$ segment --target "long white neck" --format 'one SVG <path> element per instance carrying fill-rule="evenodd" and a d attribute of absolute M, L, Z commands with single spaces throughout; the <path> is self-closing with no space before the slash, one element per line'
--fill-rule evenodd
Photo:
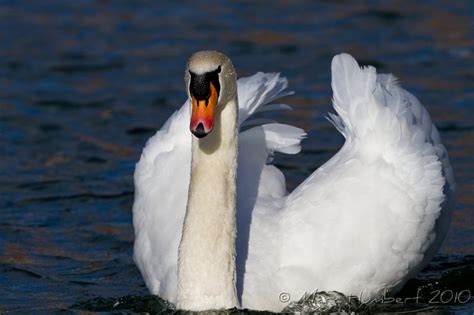
<path fill-rule="evenodd" d="M 201 140 L 193 137 L 192 146 L 192 161 L 191 178 L 186 212 L 178 256 L 178 285 L 177 308 L 197 311 L 201 310 L 234 308 L 238 306 L 236 290 L 235 259 L 236 215 L 236 181 L 238 136 L 237 127 L 237 98 L 224 105 L 220 112 L 216 112 L 213 131 Z"/>

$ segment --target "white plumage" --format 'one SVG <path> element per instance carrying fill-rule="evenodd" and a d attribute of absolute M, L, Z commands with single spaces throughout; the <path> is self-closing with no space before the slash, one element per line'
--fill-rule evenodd
<path fill-rule="evenodd" d="M 299 151 L 301 139 L 305 137 L 304 131 L 292 126 L 274 123 L 259 125 L 239 133 L 237 188 L 237 288 L 241 306 L 245 308 L 278 311 L 287 305 L 278 299 L 283 291 L 296 300 L 306 292 L 333 290 L 366 298 L 397 290 L 432 258 L 445 236 L 449 225 L 455 184 L 447 153 L 427 112 L 414 96 L 400 87 L 392 75 L 377 75 L 374 67 L 361 68 L 350 55 L 342 54 L 333 58 L 332 71 L 333 105 L 338 115 L 330 115 L 330 119 L 347 140 L 340 151 L 311 175 L 290 194 L 286 191 L 284 174 L 269 162 L 273 151 L 296 155 Z M 177 271 L 178 253 L 190 182 L 191 154 L 191 134 L 188 128 L 190 118 L 189 105 L 187 101 L 147 143 L 135 171 L 135 202 L 133 208 L 133 221 L 135 232 L 134 259 L 151 293 L 175 303 L 177 295 Z M 238 80 L 239 125 L 251 124 L 252 114 L 269 109 L 286 109 L 286 104 L 270 105 L 278 98 L 289 94 L 286 79 L 276 74 L 259 74 Z"/>

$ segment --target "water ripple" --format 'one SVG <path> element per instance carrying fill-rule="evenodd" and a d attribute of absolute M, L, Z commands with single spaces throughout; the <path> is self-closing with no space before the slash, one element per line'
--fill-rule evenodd
<path fill-rule="evenodd" d="M 295 110 L 284 113 L 267 113 L 266 117 L 307 129 L 308 138 L 304 140 L 302 153 L 296 156 L 275 155 L 275 162 L 284 172 L 291 190 L 340 149 L 343 139 L 323 117 L 331 110 L 330 63 L 334 53 L 349 52 L 363 63 L 396 73 L 403 85 L 419 97 L 437 125 L 450 155 L 458 184 L 458 203 L 449 234 L 438 256 L 417 278 L 408 282 L 397 297 L 410 299 L 422 288 L 425 299 L 420 305 L 389 303 L 375 305 L 372 312 L 412 311 L 424 309 L 425 313 L 474 311 L 474 301 L 433 305 L 425 302 L 432 292 L 473 290 L 474 192 L 474 125 L 473 64 L 472 1 L 387 2 L 325 1 L 273 1 L 271 6 L 264 2 L 239 1 L 222 3 L 215 1 L 177 3 L 172 1 L 19 1 L 2 1 L 0 8 L 0 140 L 2 156 L 0 174 L 0 312 L 17 311 L 21 313 L 67 311 L 172 313 L 174 308 L 163 300 L 150 296 L 132 259 L 133 238 L 132 215 L 134 166 L 146 141 L 184 101 L 183 70 L 185 61 L 192 52 L 206 48 L 222 50 L 231 56 L 240 76 L 260 71 L 281 71 L 296 94 L 286 100 Z M 230 309 L 229 313 L 253 313 Z"/>

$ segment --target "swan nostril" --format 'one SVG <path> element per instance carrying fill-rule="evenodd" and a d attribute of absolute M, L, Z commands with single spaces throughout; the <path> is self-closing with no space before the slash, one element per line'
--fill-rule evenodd
<path fill-rule="evenodd" d="M 207 134 L 204 129 L 204 127 L 202 123 L 199 123 L 195 130 L 194 129 L 193 133 L 196 137 L 201 138 L 205 137 Z"/>

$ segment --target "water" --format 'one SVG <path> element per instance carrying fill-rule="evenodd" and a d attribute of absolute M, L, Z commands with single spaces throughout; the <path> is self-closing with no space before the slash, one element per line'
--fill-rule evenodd
<path fill-rule="evenodd" d="M 379 303 L 375 311 L 412 310 L 474 312 L 474 300 L 431 303 L 432 291 L 474 292 L 473 228 L 474 152 L 474 33 L 474 10 L 472 1 L 380 2 L 322 1 L 280 2 L 235 1 L 227 5 L 217 1 L 182 2 L 179 6 L 172 1 L 5 1 L 0 1 L 0 210 L 0 312 L 13 311 L 93 310 L 163 311 L 168 308 L 161 300 L 149 296 L 139 273 L 132 261 L 133 232 L 131 222 L 134 165 L 146 140 L 184 100 L 183 77 L 184 63 L 191 53 L 200 49 L 219 49 L 231 56 L 240 75 L 247 75 L 259 71 L 280 71 L 289 78 L 291 87 L 297 94 L 286 101 L 296 109 L 287 113 L 269 114 L 273 118 L 305 128 L 310 133 L 299 156 L 277 156 L 277 163 L 284 171 L 291 189 L 337 151 L 344 140 L 323 117 L 330 109 L 330 59 L 337 52 L 349 52 L 362 62 L 397 74 L 404 86 L 418 96 L 426 106 L 440 130 L 455 169 L 458 186 L 458 203 L 450 232 L 439 254 L 419 278 L 408 283 L 399 297 L 413 297 L 421 286 L 426 297 L 418 303 Z"/>

